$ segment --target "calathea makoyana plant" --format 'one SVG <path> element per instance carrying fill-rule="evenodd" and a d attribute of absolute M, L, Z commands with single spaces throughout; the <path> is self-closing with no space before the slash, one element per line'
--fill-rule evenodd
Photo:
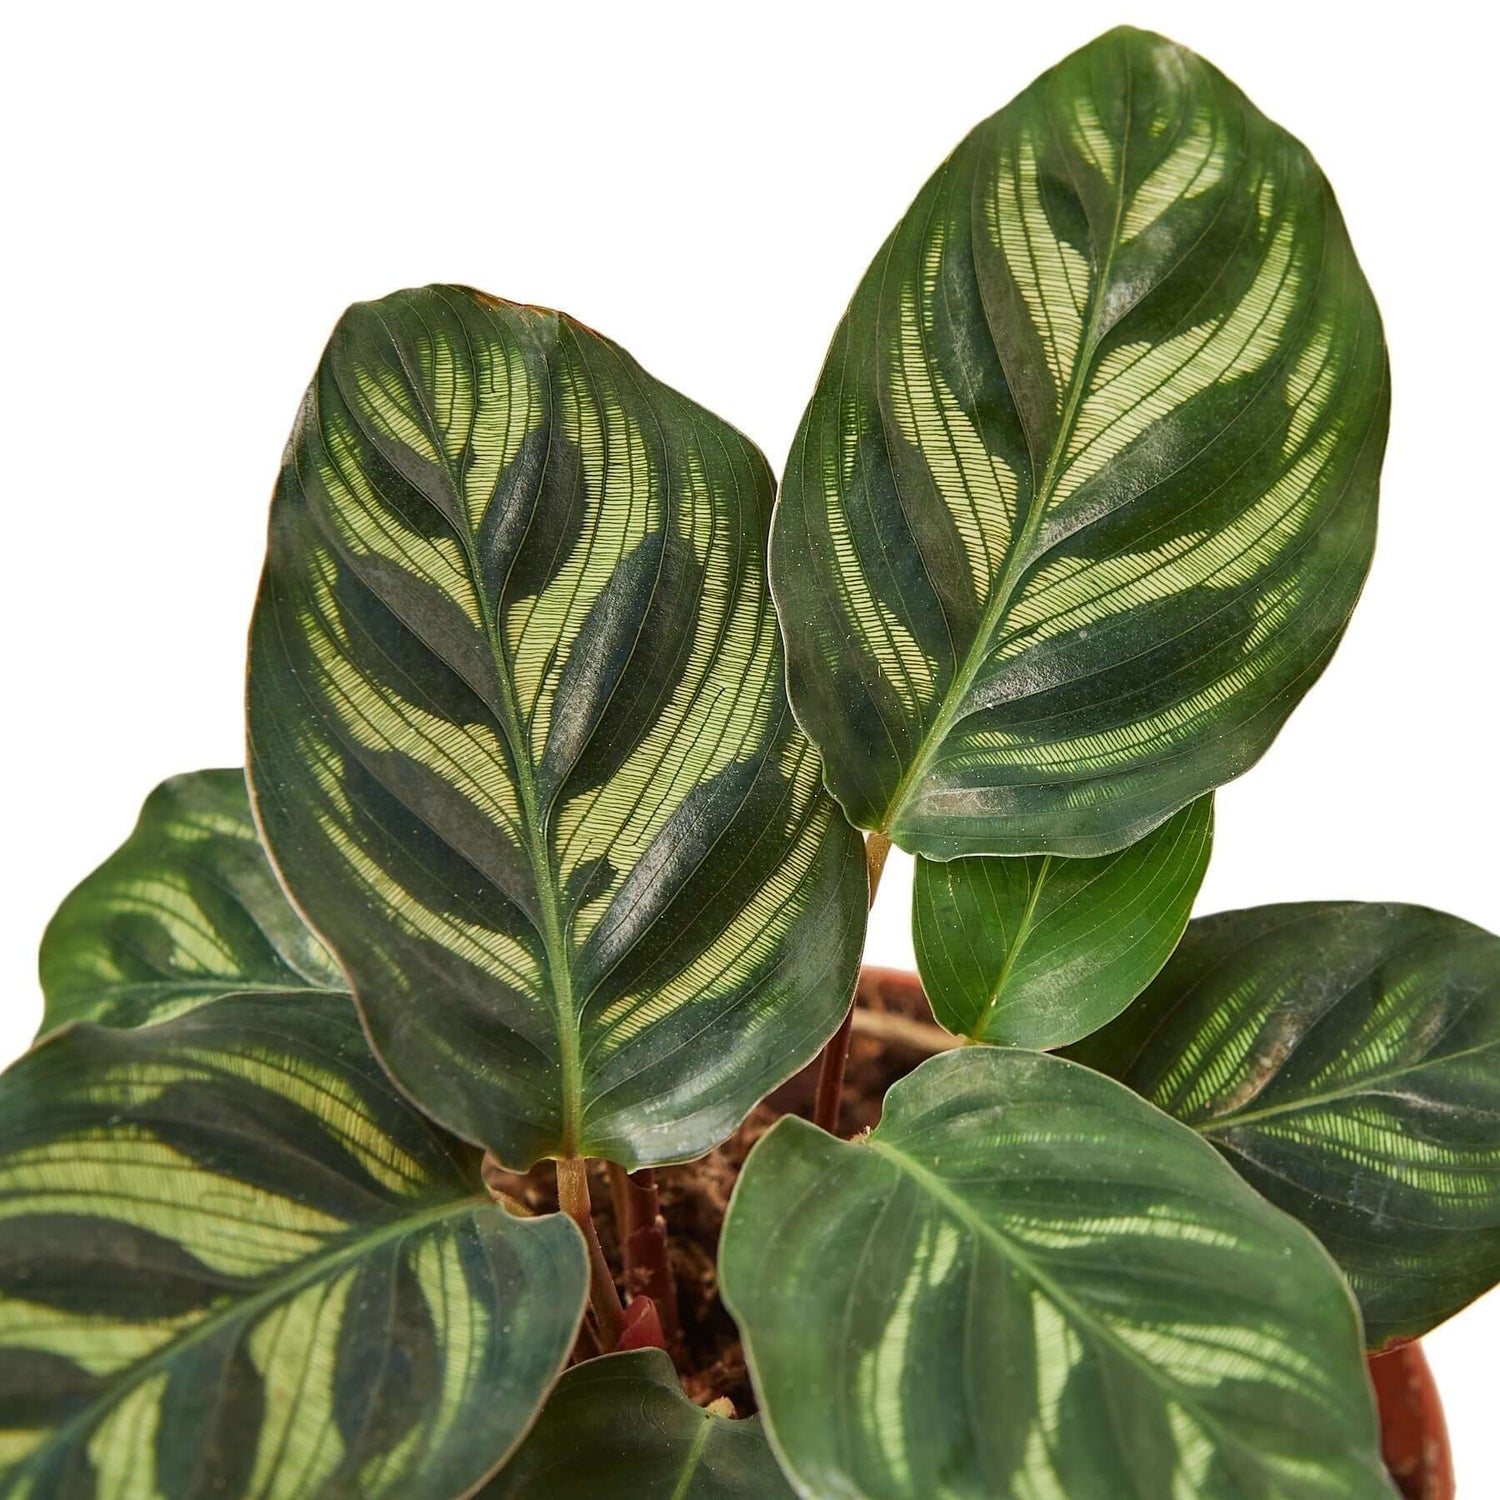
<path fill-rule="evenodd" d="M 1187 919 L 1211 846 L 1212 791 L 1260 757 L 1337 646 L 1371 559 L 1388 390 L 1381 324 L 1328 185 L 1306 151 L 1201 59 L 1154 36 L 1119 30 L 1065 60 L 960 143 L 883 245 L 836 332 L 780 485 L 750 441 L 566 315 L 443 286 L 354 306 L 335 329 L 286 447 L 250 642 L 248 771 L 199 772 L 159 787 L 126 845 L 67 899 L 43 942 L 44 1035 L 0 1082 L 0 1495 L 36 1500 L 233 1497 L 773 1497 L 1353 1500 L 1390 1495 L 1364 1353 L 1421 1335 L 1500 1277 L 1500 940 L 1417 907 L 1319 903 Z M 853 1007 L 867 910 L 892 843 L 918 856 L 913 920 L 927 1007 L 892 1012 L 873 980 Z"/>

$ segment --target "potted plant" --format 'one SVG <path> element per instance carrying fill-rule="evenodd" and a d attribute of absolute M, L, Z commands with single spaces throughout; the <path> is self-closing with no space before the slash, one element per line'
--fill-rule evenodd
<path fill-rule="evenodd" d="M 1120 29 L 1069 57 L 960 143 L 889 236 L 839 326 L 779 487 L 753 444 L 572 318 L 452 286 L 351 307 L 334 331 L 286 447 L 250 643 L 247 770 L 195 772 L 157 788 L 129 841 L 67 898 L 42 943 L 46 1015 L 38 1042 L 0 1081 L 0 1497 L 775 1497 L 1363 1497 L 1451 1494 L 1437 1402 L 1413 1342 L 1500 1277 L 1500 938 L 1415 906 L 1322 902 L 1188 919 L 1212 844 L 1212 792 L 1260 757 L 1337 646 L 1370 563 L 1389 388 L 1380 322 L 1328 186 L 1307 152 L 1204 61 L 1159 37 Z M 860 970 L 867 909 L 893 843 L 914 854 L 916 977 Z"/>

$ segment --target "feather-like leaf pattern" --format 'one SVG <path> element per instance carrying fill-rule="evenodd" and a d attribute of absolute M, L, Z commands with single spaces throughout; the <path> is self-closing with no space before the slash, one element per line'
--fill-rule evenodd
<path fill-rule="evenodd" d="M 483 1491 L 482 1500 L 793 1500 L 794 1492 L 780 1471 L 757 1418 L 735 1420 L 694 1405 L 681 1390 L 671 1358 L 661 1350 L 650 1349 L 592 1359 L 568 1371 L 558 1383 L 526 1441 L 497 1478 Z"/>
<path fill-rule="evenodd" d="M 1059 856 L 973 857 L 938 863 L 918 857 L 913 888 L 913 938 L 922 983 L 938 1023 L 973 1041 L 1052 1049 L 1077 1040 L 1114 1018 L 1140 993 L 1170 957 L 1185 928 L 1208 863 L 1212 840 L 1213 798 L 1206 795 L 1134 844 L 1111 855 L 1072 859 Z"/>
<path fill-rule="evenodd" d="M 791 454 L 773 529 L 771 574 L 788 644 L 791 703 L 827 760 L 826 779 L 852 819 L 928 856 L 1107 853 L 1137 839 L 1173 811 L 1250 766 L 1333 653 L 1369 566 L 1388 403 L 1382 326 L 1327 183 L 1307 152 L 1201 58 L 1158 37 L 1122 28 L 1075 53 L 970 134 L 930 180 L 877 256 L 841 324 Z"/>
<path fill-rule="evenodd" d="M 749 1156 L 728 1213 L 720 1255 L 723 1294 L 740 1326 L 771 1440 L 801 1495 L 891 1500 L 1365 1500 L 1394 1495 L 1382 1467 L 1372 1394 L 1364 1375 L 1356 1308 L 1337 1271 L 1313 1237 L 1250 1189 L 1190 1131 L 1108 1079 L 1051 1054 L 970 1047 L 930 1059 L 890 1089 L 881 1122 L 868 1137 L 846 1144 L 791 1116 L 777 1123 Z"/>
<path fill-rule="evenodd" d="M 283 992 L 347 990 L 341 970 L 288 903 L 261 848 L 251 814 L 242 770 L 226 768 L 179 775 L 160 785 L 146 801 L 128 841 L 66 897 L 43 937 L 40 970 L 46 1005 L 42 1034 L 74 1019 L 129 1026 L 165 1019 L 225 993 L 251 991 Z"/>
<path fill-rule="evenodd" d="M 1269 905 L 1193 921 L 1176 955 L 1132 1008 L 1070 1053 L 1077 1059 L 1112 1075 L 1204 1135 L 1253 1186 L 1311 1228 L 1339 1261 L 1359 1297 L 1370 1347 L 1423 1334 L 1500 1281 L 1500 939 L 1457 918 L 1413 906 L 1351 903 Z"/>
<path fill-rule="evenodd" d="M 566 1218 L 515 1219 L 487 1200 L 474 1151 L 436 1129 L 397 1094 L 370 1054 L 347 995 L 227 996 L 155 1026 L 116 1030 L 82 1023 L 47 1038 L 0 1079 L 0 1495 L 7 1500 L 332 1500 L 450 1500 L 481 1482 L 519 1439 L 567 1356 L 581 1316 L 588 1272 L 582 1238 Z"/>
<path fill-rule="evenodd" d="M 822 788 L 818 756 L 791 718 L 763 560 L 773 485 L 762 456 L 736 431 L 650 377 L 617 346 L 560 314 L 438 286 L 351 308 L 335 330 L 286 453 L 252 637 L 250 684 L 251 779 L 269 849 L 298 904 L 347 970 L 378 1053 L 404 1089 L 445 1125 L 520 1169 L 543 1155 L 594 1155 L 634 1165 L 692 1158 L 728 1134 L 762 1095 L 808 1060 L 837 1025 L 853 988 L 864 924 L 865 874 L 858 839 Z"/>

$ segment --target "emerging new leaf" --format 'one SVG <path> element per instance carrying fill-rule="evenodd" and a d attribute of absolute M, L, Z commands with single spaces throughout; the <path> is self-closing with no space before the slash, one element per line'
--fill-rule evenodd
<path fill-rule="evenodd" d="M 184 774 L 162 784 L 147 799 L 131 837 L 65 899 L 43 937 L 40 966 L 46 1005 L 42 1034 L 74 1019 L 126 1026 L 159 1021 L 231 991 L 347 990 L 342 972 L 288 903 L 262 850 L 249 807 L 243 771 L 226 769 Z"/>
<path fill-rule="evenodd" d="M 290 443 L 273 510 L 269 554 L 251 637 L 251 778 L 268 846 L 299 906 L 344 964 L 381 1060 L 424 1110 L 518 1169 L 545 1155 L 592 1155 L 635 1165 L 693 1158 L 727 1135 L 760 1097 L 813 1056 L 841 1019 L 856 978 L 867 885 L 860 843 L 821 786 L 818 757 L 791 718 L 763 560 L 773 485 L 763 458 L 741 434 L 649 376 L 618 347 L 560 314 L 432 287 L 351 308 L 333 334 Z"/>
<path fill-rule="evenodd" d="M 1353 1299 L 1318 1242 L 1251 1190 L 1189 1131 L 1110 1080 L 1053 1055 L 974 1047 L 930 1059 L 890 1090 L 880 1125 L 866 1139 L 846 1144 L 793 1117 L 781 1120 L 753 1150 L 735 1191 L 721 1244 L 722 1292 L 740 1326 L 772 1442 L 801 1494 L 897 1500 L 920 1496 L 1148 1497 L 1152 1500 L 1365 1500 L 1388 1495 Z"/>
<path fill-rule="evenodd" d="M 1195 920 L 1170 963 L 1134 1007 L 1070 1055 L 1119 1079 L 1202 1134 L 1262 1193 L 1313 1229 L 1340 1263 L 1360 1299 L 1369 1346 L 1421 1335 L 1500 1281 L 1500 939 L 1453 917 L 1406 905 L 1310 903 L 1256 908 Z"/>
<path fill-rule="evenodd" d="M 1211 795 L 1196 800 L 1138 842 L 1112 855 L 1073 859 L 1048 855 L 1019 858 L 975 857 L 940 863 L 918 857 L 913 892 L 913 927 L 917 963 L 935 1018 L 951 1031 L 982 1042 L 1050 1049 L 1077 1040 L 1117 1016 L 1157 974 L 1183 934 L 1210 855 L 1213 819 Z"/>
<path fill-rule="evenodd" d="M 1256 760 L 1332 654 L 1370 562 L 1388 402 L 1382 329 L 1329 186 L 1307 152 L 1201 58 L 1158 37 L 1122 28 L 1075 53 L 969 135 L 926 185 L 855 292 L 792 450 L 773 530 L 771 572 L 787 643 L 792 705 L 827 760 L 826 779 L 852 819 L 921 854 L 1098 854 L 1122 847 Z"/>
<path fill-rule="evenodd" d="M 481 1191 L 474 1152 L 440 1132 L 397 1095 L 369 1052 L 348 996 L 228 996 L 151 1027 L 122 1031 L 81 1024 L 49 1037 L 0 1079 L 0 1494 L 8 1500 L 99 1500 L 115 1496 L 289 1500 L 338 1495 L 397 1500 L 450 1500 L 482 1481 L 520 1437 L 566 1358 L 580 1319 L 588 1274 L 582 1238 L 566 1218 L 512 1219 Z"/>
<path fill-rule="evenodd" d="M 758 1419 L 732 1420 L 698 1407 L 682 1393 L 670 1356 L 653 1349 L 592 1359 L 568 1371 L 551 1394 L 532 1432 L 499 1476 L 483 1491 L 482 1500 L 641 1500 L 794 1500 L 794 1493 L 778 1467 Z"/>

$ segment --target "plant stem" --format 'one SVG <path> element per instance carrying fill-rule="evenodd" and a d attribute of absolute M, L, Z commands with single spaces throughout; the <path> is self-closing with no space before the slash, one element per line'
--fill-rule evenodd
<path fill-rule="evenodd" d="M 889 1046 L 897 1047 L 925 1056 L 966 1046 L 964 1038 L 950 1033 L 938 1026 L 899 1015 L 858 1007 L 853 1012 L 853 1031 Z"/>
<path fill-rule="evenodd" d="M 556 1164 L 559 1207 L 580 1229 L 587 1244 L 591 1268 L 589 1297 L 602 1349 L 608 1353 L 616 1347 L 624 1321 L 624 1311 L 614 1279 L 604 1255 L 592 1214 L 586 1162 L 582 1157 L 558 1158 Z"/>
<path fill-rule="evenodd" d="M 823 1051 L 812 1122 L 832 1135 L 837 1133 L 845 1072 L 850 1045 L 855 1001 L 851 996 L 850 1009 Z M 865 846 L 869 894 L 868 901 L 872 908 L 891 844 L 889 837 L 877 830 L 866 835 Z"/>
<path fill-rule="evenodd" d="M 612 1190 L 617 1204 L 617 1226 L 622 1248 L 627 1289 L 633 1295 L 648 1295 L 656 1305 L 666 1339 L 672 1344 L 681 1336 L 675 1279 L 670 1260 L 667 1222 L 661 1212 L 659 1193 L 653 1169 L 644 1168 L 631 1175 L 615 1163 L 608 1164 Z"/>

